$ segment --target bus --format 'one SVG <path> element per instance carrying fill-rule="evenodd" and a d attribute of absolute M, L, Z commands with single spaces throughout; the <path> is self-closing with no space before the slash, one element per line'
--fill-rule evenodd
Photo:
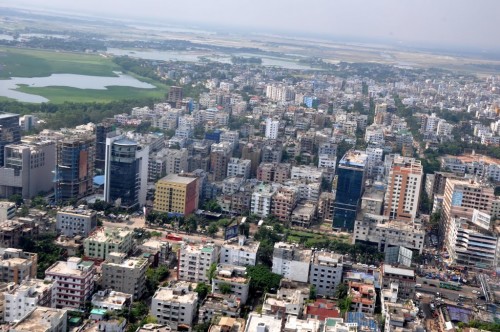
<path fill-rule="evenodd" d="M 456 282 L 448 281 L 450 282 L 440 282 L 440 288 L 450 289 L 451 290 L 460 290 L 462 289 L 462 285 L 460 283 Z"/>

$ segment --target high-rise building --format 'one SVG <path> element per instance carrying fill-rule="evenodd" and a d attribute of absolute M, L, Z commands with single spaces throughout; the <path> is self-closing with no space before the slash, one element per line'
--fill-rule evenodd
<path fill-rule="evenodd" d="M 363 151 L 350 150 L 344 155 L 339 164 L 337 171 L 335 190 L 336 197 L 334 205 L 333 228 L 353 230 L 356 217 L 362 198 L 364 187 L 367 156 Z"/>
<path fill-rule="evenodd" d="M 116 291 L 133 295 L 133 300 L 139 300 L 143 295 L 146 289 L 146 271 L 149 265 L 148 259 L 144 257 L 137 258 L 133 257 L 126 259 L 126 254 L 123 253 L 111 252 L 106 260 L 102 265 L 102 285 L 104 289 L 112 289 Z"/>
<path fill-rule="evenodd" d="M 395 156 L 390 170 L 387 190 L 385 195 L 384 208 L 384 214 L 393 220 L 407 221 L 411 222 L 415 219 L 418 209 L 420 193 L 422 185 L 423 169 L 420 161 L 413 158 Z"/>
<path fill-rule="evenodd" d="M 94 164 L 95 156 L 95 134 L 83 134 L 79 133 L 68 136 L 57 141 L 56 150 L 56 155 L 57 161 L 55 169 L 55 199 L 58 204 L 71 200 L 77 200 L 91 194 L 93 190 Z"/>
<path fill-rule="evenodd" d="M 267 118 L 266 120 L 265 137 L 268 138 L 273 139 L 277 139 L 278 135 L 279 127 L 279 122 L 278 120 L 274 120 L 270 118 Z"/>
<path fill-rule="evenodd" d="M 145 205 L 147 191 L 148 159 L 149 146 L 140 146 L 137 142 L 120 135 L 112 137 L 107 136 L 106 143 L 105 179 L 104 188 L 104 197 L 105 201 L 128 209 L 132 209 Z"/>
<path fill-rule="evenodd" d="M 293 186 L 284 186 L 279 188 L 276 193 L 272 200 L 271 210 L 273 215 L 280 221 L 286 223 L 290 222 L 292 213 L 297 203 L 299 196 L 298 192 L 298 188 Z"/>
<path fill-rule="evenodd" d="M 251 160 L 251 176 L 253 177 L 256 175 L 257 169 L 260 163 L 261 155 L 261 149 L 250 143 L 246 145 L 245 145 L 242 150 L 242 155 L 241 159 Z"/>
<path fill-rule="evenodd" d="M 231 157 L 232 149 L 230 143 L 224 142 L 219 143 L 213 143 L 211 147 L 210 160 L 210 169 L 213 176 L 213 181 L 221 181 L 225 179 L 227 175 L 227 169 L 229 161 Z"/>
<path fill-rule="evenodd" d="M 24 198 L 31 198 L 42 192 L 49 192 L 53 187 L 53 172 L 55 168 L 56 151 L 55 142 L 36 139 L 18 144 L 9 144 L 4 147 L 4 166 L 0 168 L 0 197 L 8 197 L 15 194 L 19 194 Z"/>
<path fill-rule="evenodd" d="M 274 246 L 273 255 L 272 272 L 281 275 L 286 278 L 296 281 L 307 283 L 308 282 L 310 267 L 312 252 L 312 250 L 299 248 L 296 244 L 291 244 L 283 242 L 277 242 Z"/>
<path fill-rule="evenodd" d="M 95 169 L 104 172 L 105 167 L 106 147 L 106 140 L 107 134 L 113 131 L 115 127 L 110 123 L 105 122 L 97 124 L 96 129 L 96 150 L 95 165 Z"/>
<path fill-rule="evenodd" d="M 209 282 L 209 278 L 207 272 L 212 264 L 217 263 L 219 259 L 219 247 L 211 244 L 203 245 L 193 245 L 183 244 L 178 252 L 178 270 L 177 279 L 194 282 Z"/>
<path fill-rule="evenodd" d="M 169 89 L 167 99 L 168 102 L 177 102 L 182 101 L 183 97 L 183 88 L 181 87 L 175 86 L 171 86 Z"/>
<path fill-rule="evenodd" d="M 21 136 L 20 132 L 19 119 L 19 114 L 3 113 L 0 116 L 0 166 L 4 166 L 4 147 L 8 144 L 20 142 Z"/>
<path fill-rule="evenodd" d="M 77 236 L 88 237 L 91 232 L 96 228 L 97 224 L 97 214 L 94 210 L 82 209 L 80 208 L 76 209 L 72 207 L 67 207 L 62 210 L 58 211 L 56 217 L 56 228 L 59 233 L 66 236 L 71 237 Z"/>
<path fill-rule="evenodd" d="M 164 212 L 181 213 L 179 214 L 187 215 L 195 211 L 198 207 L 198 200 L 199 194 L 198 190 L 197 177 L 180 176 L 175 174 L 170 174 L 157 181 L 154 204 L 154 210 Z"/>

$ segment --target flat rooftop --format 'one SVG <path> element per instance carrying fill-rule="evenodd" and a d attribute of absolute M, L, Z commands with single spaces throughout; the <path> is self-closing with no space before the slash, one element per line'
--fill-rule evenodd
<path fill-rule="evenodd" d="M 189 184 L 197 180 L 196 178 L 184 176 L 180 176 L 176 174 L 170 174 L 157 181 L 160 182 L 169 182 L 181 184 Z"/>
<path fill-rule="evenodd" d="M 400 275 L 412 277 L 416 276 L 414 270 L 396 267 L 393 266 L 388 264 L 384 264 L 383 266 L 383 270 L 384 274 L 386 273 L 391 274 Z"/>
<path fill-rule="evenodd" d="M 263 325 L 267 327 L 267 331 L 281 331 L 282 324 L 282 320 L 274 315 L 257 314 L 253 312 L 249 314 L 246 327 L 244 331 L 247 332 L 252 332 L 257 331 L 257 326 Z"/>
<path fill-rule="evenodd" d="M 365 152 L 356 150 L 349 150 L 342 158 L 339 164 L 343 166 L 353 166 L 364 167 L 366 163 L 367 159 L 367 155 Z"/>
<path fill-rule="evenodd" d="M 53 265 L 46 270 L 46 274 L 58 274 L 71 276 L 80 277 L 87 275 L 87 271 L 76 268 L 72 268 L 68 262 L 64 261 L 58 261 Z M 89 262 L 83 261 L 77 264 L 82 265 L 86 265 L 90 266 L 93 265 L 93 262 Z"/>
<path fill-rule="evenodd" d="M 51 320 L 59 320 L 63 319 L 67 311 L 63 309 L 59 309 L 44 307 L 38 307 L 24 319 L 15 325 L 12 329 L 19 331 L 42 332 L 46 331 L 51 330 Z"/>
<path fill-rule="evenodd" d="M 189 303 L 193 303 L 193 302 L 197 301 L 198 297 L 197 293 L 193 291 L 186 291 L 184 292 L 176 288 L 164 287 L 160 287 L 153 296 L 153 300 L 157 300 L 165 302 Z"/>

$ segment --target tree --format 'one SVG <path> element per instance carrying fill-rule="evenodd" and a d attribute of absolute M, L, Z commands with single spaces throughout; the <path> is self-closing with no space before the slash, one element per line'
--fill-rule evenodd
<path fill-rule="evenodd" d="M 212 263 L 207 271 L 207 279 L 208 277 L 210 284 L 216 273 L 217 265 L 216 263 Z"/>
<path fill-rule="evenodd" d="M 338 306 L 341 312 L 341 317 L 345 316 L 345 313 L 350 310 L 350 309 L 352 302 L 352 298 L 349 296 L 347 296 L 343 298 L 338 300 Z"/>
<path fill-rule="evenodd" d="M 348 286 L 344 283 L 340 282 L 335 289 L 335 297 L 338 299 L 344 298 L 347 296 L 348 292 Z"/>
<path fill-rule="evenodd" d="M 232 292 L 231 285 L 229 283 L 223 282 L 221 283 L 220 283 L 218 287 L 220 292 L 220 293 L 225 294 L 230 294 Z"/>
<path fill-rule="evenodd" d="M 282 276 L 271 272 L 271 270 L 265 265 L 260 264 L 255 266 L 247 266 L 247 274 L 251 279 L 250 283 L 250 287 L 253 291 L 260 290 L 264 292 L 267 292 L 272 289 L 276 289 L 279 287 Z"/>
<path fill-rule="evenodd" d="M 197 294 L 198 292 L 198 298 L 200 302 L 205 299 L 209 292 L 211 291 L 210 286 L 204 283 L 198 283 L 196 288 L 194 290 Z"/>
<path fill-rule="evenodd" d="M 195 332 L 207 332 L 209 329 L 211 325 L 211 322 L 205 322 L 203 323 L 202 323 L 194 325 L 193 330 Z"/>
<path fill-rule="evenodd" d="M 218 224 L 213 223 L 208 227 L 207 232 L 213 237 L 219 230 L 219 229 L 217 225 Z"/>
<path fill-rule="evenodd" d="M 315 300 L 317 297 L 317 291 L 316 286 L 311 284 L 309 288 L 310 292 L 309 297 L 310 300 Z"/>
<path fill-rule="evenodd" d="M 31 207 L 45 207 L 47 203 L 44 197 L 40 196 L 35 196 L 31 201 Z"/>
<path fill-rule="evenodd" d="M 15 203 L 18 206 L 20 206 L 24 201 L 21 195 L 19 194 L 16 194 L 9 196 L 8 200 L 11 202 Z"/>

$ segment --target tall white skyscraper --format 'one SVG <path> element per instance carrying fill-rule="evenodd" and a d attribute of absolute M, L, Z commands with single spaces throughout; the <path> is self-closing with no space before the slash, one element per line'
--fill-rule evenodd
<path fill-rule="evenodd" d="M 266 138 L 275 139 L 278 137 L 279 123 L 279 121 L 278 120 L 274 120 L 270 118 L 267 118 L 266 121 L 266 127 L 265 136 Z"/>

